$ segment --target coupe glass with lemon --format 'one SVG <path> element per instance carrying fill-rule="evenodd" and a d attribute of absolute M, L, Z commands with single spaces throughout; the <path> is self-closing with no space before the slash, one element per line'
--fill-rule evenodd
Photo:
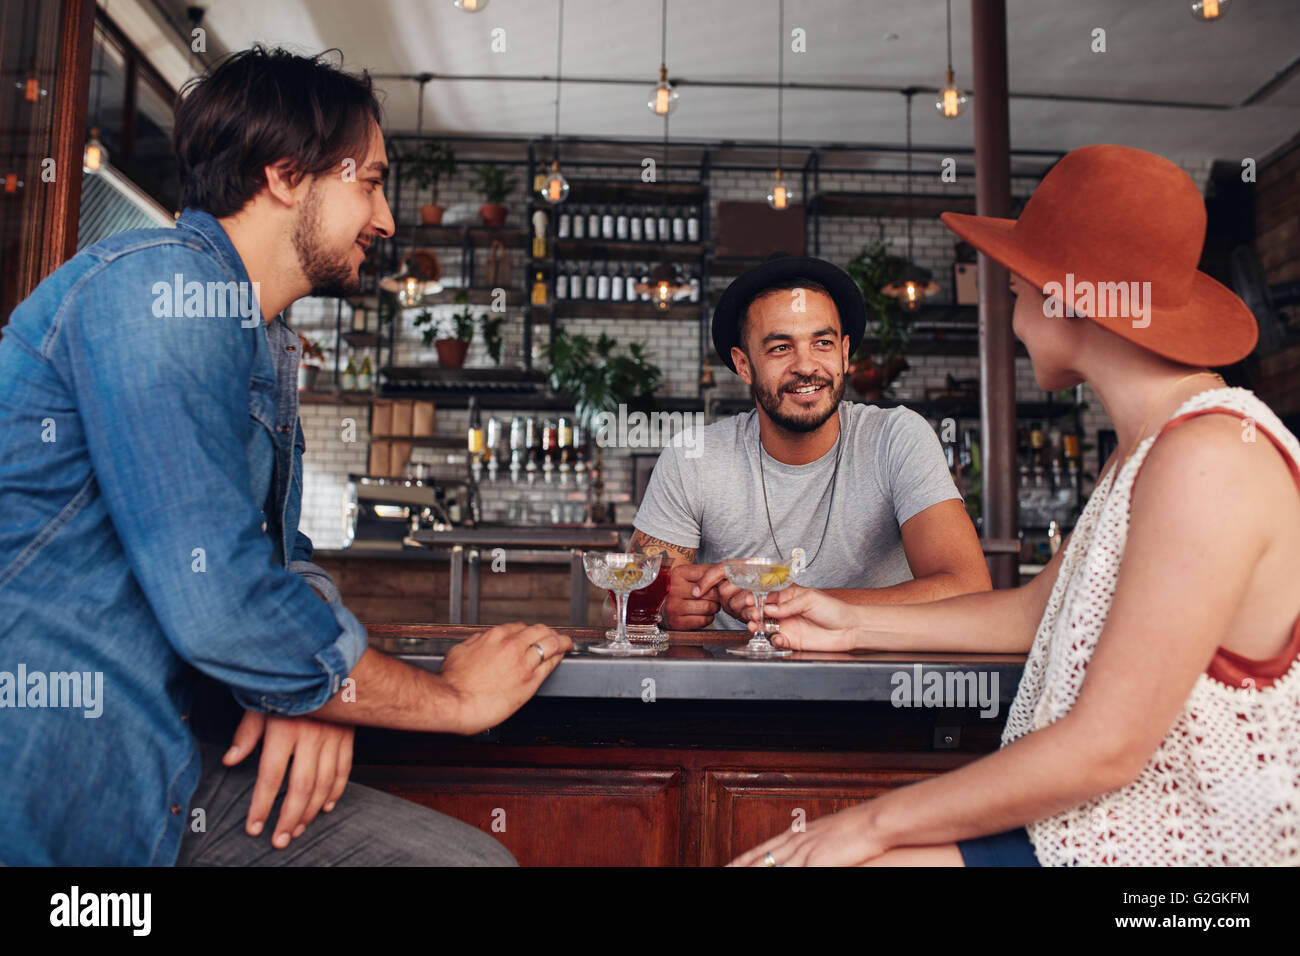
<path fill-rule="evenodd" d="M 651 585 L 658 576 L 662 555 L 656 554 L 604 552 L 586 552 L 583 556 L 584 568 L 589 579 L 597 587 L 614 592 L 618 607 L 618 629 L 613 638 L 602 644 L 589 646 L 588 650 L 594 653 L 617 655 L 650 655 L 658 653 L 662 648 L 633 643 L 629 640 L 626 621 L 629 593 Z"/>
<path fill-rule="evenodd" d="M 754 595 L 755 605 L 758 610 L 758 630 L 746 646 L 727 649 L 728 653 L 752 659 L 765 659 L 788 656 L 793 652 L 773 646 L 766 635 L 763 608 L 768 594 L 783 590 L 795 582 L 791 562 L 778 558 L 760 557 L 723 561 L 724 574 L 733 585 Z"/>

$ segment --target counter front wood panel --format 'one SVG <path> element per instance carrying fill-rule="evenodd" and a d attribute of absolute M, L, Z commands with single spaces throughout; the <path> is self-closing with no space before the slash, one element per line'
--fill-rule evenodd
<path fill-rule="evenodd" d="M 524 767 L 432 767 L 409 771 L 391 769 L 379 779 L 370 778 L 368 784 L 476 826 L 503 844 L 522 866 L 586 866 L 673 865 L 678 862 L 680 837 L 681 773 L 675 770 L 593 768 L 579 769 Z"/>
<path fill-rule="evenodd" d="M 707 811 L 703 830 L 702 864 L 712 866 L 724 865 L 738 855 L 800 824 L 804 826 L 820 817 L 834 813 L 878 796 L 892 789 L 920 781 L 936 774 L 893 771 L 857 773 L 819 772 L 758 772 L 743 770 L 709 770 L 704 775 L 705 800 Z"/>

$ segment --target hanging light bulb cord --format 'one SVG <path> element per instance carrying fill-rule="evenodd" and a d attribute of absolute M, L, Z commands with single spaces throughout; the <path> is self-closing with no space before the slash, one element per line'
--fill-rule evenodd
<path fill-rule="evenodd" d="M 778 171 L 782 170 L 783 150 L 783 69 L 785 42 L 784 27 L 784 0 L 779 1 L 778 57 L 778 156 L 777 167 Z"/>
<path fill-rule="evenodd" d="M 558 164 L 559 150 L 560 109 L 562 64 L 562 50 L 564 7 L 564 0 L 559 0 L 558 9 L 557 42 L 556 91 L 555 104 L 554 161 Z"/>
<path fill-rule="evenodd" d="M 661 27 L 661 69 L 666 68 L 666 14 L 667 0 L 663 0 L 662 4 Z"/>
<path fill-rule="evenodd" d="M 909 265 L 913 263 L 913 224 L 912 205 L 913 193 L 912 170 L 912 111 L 911 107 L 913 91 L 909 89 L 905 94 L 906 108 L 906 162 L 907 196 L 908 238 L 908 261 Z"/>
<path fill-rule="evenodd" d="M 951 0 L 947 0 L 947 70 L 952 71 L 952 40 L 951 17 Z"/>

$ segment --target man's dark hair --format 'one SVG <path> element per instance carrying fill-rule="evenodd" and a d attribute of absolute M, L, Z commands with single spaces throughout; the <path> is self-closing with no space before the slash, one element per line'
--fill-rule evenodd
<path fill-rule="evenodd" d="M 225 58 L 208 73 L 187 82 L 176 99 L 174 149 L 179 163 L 181 207 L 194 207 L 221 218 L 236 213 L 266 185 L 264 166 L 284 164 L 290 182 L 340 169 L 344 158 L 353 157 L 359 166 L 368 151 L 371 119 L 382 125 L 382 113 L 368 73 L 348 74 L 325 60 L 330 50 L 309 58 L 281 49 L 258 45 Z"/>
<path fill-rule="evenodd" d="M 779 281 L 756 292 L 746 305 L 740 316 L 737 328 L 737 342 L 742 350 L 749 356 L 746 340 L 746 335 L 749 317 L 749 311 L 753 304 L 761 299 L 780 292 L 788 292 L 795 289 L 802 289 L 823 294 L 833 299 L 830 292 L 823 284 L 809 278 L 794 276 Z"/>

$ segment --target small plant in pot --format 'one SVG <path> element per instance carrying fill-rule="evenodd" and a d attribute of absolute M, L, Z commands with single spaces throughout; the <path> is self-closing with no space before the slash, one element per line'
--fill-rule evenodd
<path fill-rule="evenodd" d="M 415 327 L 424 327 L 422 331 L 423 342 L 426 347 L 432 344 L 437 352 L 440 366 L 446 368 L 462 368 L 474 333 L 477 318 L 468 306 L 468 295 L 463 292 L 456 296 L 455 302 L 462 306 L 461 310 L 440 321 L 436 319 L 431 311 L 425 310 L 419 313 L 414 320 Z"/>
<path fill-rule="evenodd" d="M 514 177 L 507 177 L 505 171 L 494 164 L 487 164 L 475 168 L 479 181 L 479 190 L 485 202 L 479 209 L 484 226 L 503 226 L 508 212 L 504 202 L 514 190 L 517 182 Z"/>
<path fill-rule="evenodd" d="M 911 331 L 911 319 L 895 298 L 884 294 L 881 290 L 899 277 L 908 263 L 904 257 L 887 252 L 882 241 L 878 239 L 847 264 L 846 271 L 860 287 L 866 307 L 869 333 L 874 331 L 882 355 L 878 364 L 873 360 L 865 341 L 850 358 L 849 376 L 854 387 L 866 401 L 879 401 L 900 373 L 909 367 L 905 355 Z"/>
<path fill-rule="evenodd" d="M 456 160 L 451 145 L 426 140 L 407 162 L 406 171 L 412 182 L 419 190 L 432 188 L 432 203 L 420 207 L 421 220 L 424 225 L 437 225 L 441 223 L 444 209 L 438 202 L 438 187 L 440 179 L 445 176 L 450 177 L 456 173 Z"/>
<path fill-rule="evenodd" d="M 325 356 L 320 342 L 309 340 L 300 334 L 298 336 L 301 347 L 301 355 L 298 373 L 298 390 L 309 390 L 315 388 L 319 374 L 325 363 Z"/>

